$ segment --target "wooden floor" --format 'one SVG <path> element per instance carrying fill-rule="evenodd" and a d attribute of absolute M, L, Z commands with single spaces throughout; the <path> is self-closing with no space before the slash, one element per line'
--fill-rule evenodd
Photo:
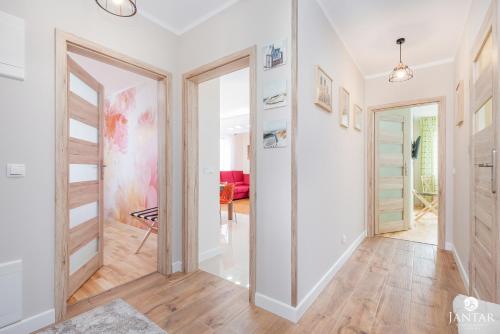
<path fill-rule="evenodd" d="M 122 298 L 171 334 L 178 333 L 348 333 L 456 333 L 456 327 L 448 325 L 449 314 L 454 296 L 459 293 L 466 293 L 451 253 L 437 250 L 434 246 L 387 238 L 373 238 L 365 240 L 325 289 L 299 322 L 295 324 L 248 304 L 248 290 L 223 279 L 201 271 L 190 274 L 175 274 L 168 278 L 158 274 L 153 274 L 136 282 L 113 290 L 70 307 L 68 318 L 117 298 Z"/>
<path fill-rule="evenodd" d="M 238 200 L 235 200 L 234 203 L 234 208 L 235 212 L 243 214 L 249 214 L 250 212 L 250 204 L 249 199 L 242 199 Z"/>
<path fill-rule="evenodd" d="M 135 252 L 141 241 L 146 231 L 139 228 L 116 222 L 110 222 L 105 224 L 104 231 L 104 266 L 97 271 L 86 283 L 69 298 L 68 303 L 72 304 L 103 292 L 110 289 L 132 281 L 149 274 L 157 271 L 157 236 L 152 233 L 138 255 Z"/>
<path fill-rule="evenodd" d="M 437 215 L 431 212 L 426 214 L 417 221 L 413 222 L 414 226 L 410 229 L 406 231 L 394 232 L 382 234 L 380 236 L 399 239 L 437 245 L 438 241 L 438 224 Z M 415 215 L 419 214 L 420 210 L 415 210 Z"/>

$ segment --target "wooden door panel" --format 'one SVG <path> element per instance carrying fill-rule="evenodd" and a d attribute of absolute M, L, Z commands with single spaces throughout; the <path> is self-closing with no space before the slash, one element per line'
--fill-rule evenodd
<path fill-rule="evenodd" d="M 69 265 L 68 282 L 69 289 L 66 298 L 68 298 L 103 265 L 103 216 L 102 193 L 102 141 L 103 119 L 103 88 L 94 78 L 68 56 L 68 131 L 69 135 L 68 146 L 68 165 L 69 175 L 68 204 L 70 220 L 68 228 L 68 261 Z"/>
<path fill-rule="evenodd" d="M 408 211 L 408 206 L 405 199 L 408 194 L 408 180 L 405 161 L 409 161 L 409 149 L 406 144 L 408 133 L 406 133 L 408 124 L 407 120 L 407 116 L 400 114 L 395 114 L 391 111 L 387 113 L 384 111 L 376 114 L 375 119 L 375 217 L 375 233 L 377 234 L 404 230 L 409 228 Z"/>
<path fill-rule="evenodd" d="M 496 48 L 491 43 L 496 43 L 496 38 L 492 37 L 493 31 L 493 21 L 494 11 L 490 8 L 477 39 L 474 44 L 473 56 L 471 90 L 471 125 L 472 170 L 471 231 L 470 282 L 470 293 L 478 298 L 492 302 L 497 302 L 497 256 L 498 232 L 496 216 L 496 197 L 493 180 L 494 171 L 496 164 L 494 152 L 496 139 L 495 110 L 497 99 L 494 89 L 494 81 L 497 58 L 493 53 Z"/>

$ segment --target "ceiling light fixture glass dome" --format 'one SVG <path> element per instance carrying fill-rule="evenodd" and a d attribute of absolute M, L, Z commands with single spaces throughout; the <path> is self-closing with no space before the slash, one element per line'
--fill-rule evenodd
<path fill-rule="evenodd" d="M 104 10 L 109 13 L 116 16 L 123 17 L 129 17 L 134 16 L 137 12 L 136 0 L 95 0 L 98 5 Z"/>
<path fill-rule="evenodd" d="M 414 74 L 412 69 L 411 69 L 406 65 L 402 62 L 402 44 L 405 43 L 405 38 L 400 38 L 395 42 L 399 45 L 400 49 L 400 59 L 399 63 L 393 70 L 390 74 L 389 78 L 389 82 L 401 82 L 409 80 L 412 78 Z"/>

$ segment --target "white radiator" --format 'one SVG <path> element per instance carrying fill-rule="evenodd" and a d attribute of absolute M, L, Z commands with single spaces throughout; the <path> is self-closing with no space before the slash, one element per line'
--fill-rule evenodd
<path fill-rule="evenodd" d="M 0 328 L 18 321 L 22 319 L 22 262 L 23 261 L 19 260 L 0 264 Z"/>

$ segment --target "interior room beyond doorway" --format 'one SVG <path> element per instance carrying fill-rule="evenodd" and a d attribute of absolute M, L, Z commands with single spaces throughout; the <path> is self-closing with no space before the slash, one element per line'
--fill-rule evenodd
<path fill-rule="evenodd" d="M 249 68 L 240 70 L 200 84 L 199 89 L 199 122 L 204 125 L 199 130 L 199 265 L 200 269 L 218 276 L 244 287 L 249 287 L 249 228 L 250 218 L 250 133 Z"/>
<path fill-rule="evenodd" d="M 439 189 L 439 148 L 438 103 L 430 103 L 421 105 L 378 111 L 375 117 L 376 147 L 376 165 L 377 203 L 376 222 L 380 236 L 438 245 Z M 402 123 L 395 120 L 401 116 Z"/>

